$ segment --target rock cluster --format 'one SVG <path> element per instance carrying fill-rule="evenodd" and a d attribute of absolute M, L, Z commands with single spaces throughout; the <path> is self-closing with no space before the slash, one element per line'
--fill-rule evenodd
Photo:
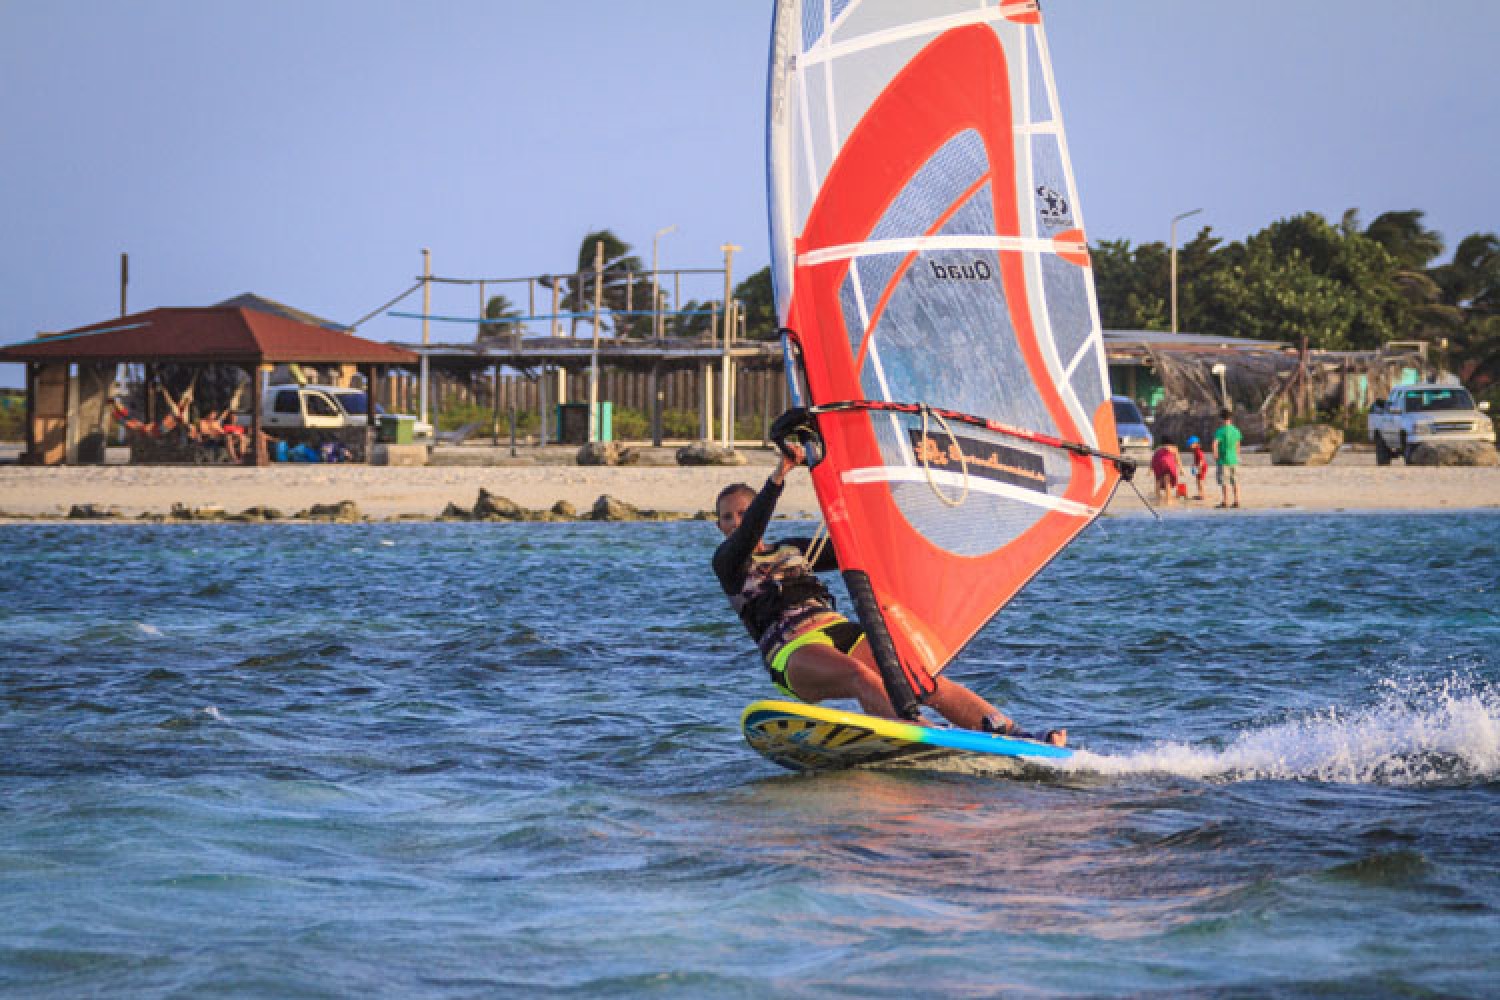
<path fill-rule="evenodd" d="M 117 519 L 123 515 L 117 506 L 92 503 L 85 503 L 81 504 L 74 504 L 69 508 L 68 519 L 98 520 L 103 519 Z"/>
<path fill-rule="evenodd" d="M 1460 442 L 1424 442 L 1411 449 L 1407 459 L 1408 465 L 1421 466 L 1500 466 L 1500 458 L 1494 445 L 1481 441 L 1464 441 Z"/>
<path fill-rule="evenodd" d="M 593 442 L 583 445 L 576 454 L 576 463 L 581 466 L 615 466 L 639 464 L 640 454 L 634 449 L 626 447 L 615 441 L 606 442 Z"/>
<path fill-rule="evenodd" d="M 221 506 L 216 504 L 200 505 L 196 507 L 181 503 L 174 503 L 167 516 L 170 520 L 191 521 L 223 521 L 226 517 L 226 510 Z"/>
<path fill-rule="evenodd" d="M 1285 465 L 1319 466 L 1330 464 L 1344 440 L 1344 434 L 1340 429 L 1326 425 L 1307 425 L 1289 429 L 1276 436 L 1269 445 L 1269 454 L 1274 465 Z"/>
<path fill-rule="evenodd" d="M 507 498 L 481 488 L 474 506 L 468 510 L 451 501 L 439 516 L 441 520 L 550 522 L 583 520 L 598 521 L 674 520 L 685 519 L 690 515 L 641 509 L 607 495 L 600 496 L 586 515 L 581 515 L 571 502 L 561 500 L 545 511 L 523 508 Z"/>
<path fill-rule="evenodd" d="M 351 523 L 364 520 L 363 516 L 355 502 L 346 500 L 333 504 L 317 504 L 295 515 L 300 519 L 329 521 L 339 523 Z"/>
<path fill-rule="evenodd" d="M 561 521 L 574 519 L 576 512 L 571 504 L 560 501 L 547 511 L 524 508 L 507 498 L 481 488 L 474 505 L 467 509 L 450 502 L 439 517 L 443 520 L 486 521 Z"/>
<path fill-rule="evenodd" d="M 733 449 L 707 441 L 698 441 L 678 449 L 676 454 L 677 464 L 684 466 L 736 466 L 748 464 L 746 457 Z"/>

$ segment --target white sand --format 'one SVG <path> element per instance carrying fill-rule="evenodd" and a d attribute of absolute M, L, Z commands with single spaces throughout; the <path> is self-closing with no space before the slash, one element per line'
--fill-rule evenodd
<path fill-rule="evenodd" d="M 283 465 L 260 468 L 149 466 L 28 467 L 0 465 L 0 516 L 65 517 L 72 504 L 116 505 L 125 516 L 168 512 L 177 502 L 190 507 L 217 505 L 232 513 L 253 506 L 275 507 L 289 516 L 314 504 L 353 500 L 367 517 L 436 516 L 451 502 L 471 508 L 481 486 L 528 508 L 546 508 L 564 499 L 585 513 L 602 493 L 642 508 L 693 513 L 710 507 L 719 488 L 740 480 L 759 487 L 773 461 L 770 452 L 754 451 L 748 468 L 624 467 L 598 468 L 558 465 L 392 467 Z M 1376 467 L 1370 453 L 1346 450 L 1327 467 L 1273 467 L 1264 454 L 1248 454 L 1241 475 L 1244 510 L 1462 509 L 1500 506 L 1500 468 Z M 817 507 L 806 473 L 794 473 L 779 511 L 788 515 L 810 515 Z M 1120 490 L 1110 508 L 1110 514 L 1140 514 L 1146 509 L 1128 485 Z M 1175 505 L 1167 515 L 1203 510 L 1220 517 L 1232 512 L 1212 510 L 1218 495 L 1210 474 L 1207 502 Z M 465 446 L 459 457 L 472 462 L 505 455 Z M 1151 496 L 1149 469 L 1136 476 L 1141 492 Z"/>

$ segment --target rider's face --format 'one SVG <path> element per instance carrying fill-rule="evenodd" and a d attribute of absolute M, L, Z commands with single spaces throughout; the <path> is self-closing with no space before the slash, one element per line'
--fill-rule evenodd
<path fill-rule="evenodd" d="M 738 491 L 723 499 L 719 502 L 717 523 L 720 530 L 726 537 L 730 535 L 737 529 L 753 499 L 752 495 L 743 491 Z"/>

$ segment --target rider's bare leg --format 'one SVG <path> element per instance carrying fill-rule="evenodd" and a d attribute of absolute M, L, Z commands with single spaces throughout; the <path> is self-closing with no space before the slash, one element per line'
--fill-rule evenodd
<path fill-rule="evenodd" d="M 786 676 L 791 688 L 802 699 L 814 703 L 829 699 L 847 698 L 856 700 L 866 714 L 888 719 L 897 717 L 886 694 L 878 671 L 861 659 L 841 652 L 829 645 L 810 644 L 795 650 L 786 662 Z"/>

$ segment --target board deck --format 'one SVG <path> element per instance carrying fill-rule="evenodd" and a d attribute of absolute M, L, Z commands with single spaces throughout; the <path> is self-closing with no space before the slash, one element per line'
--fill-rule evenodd
<path fill-rule="evenodd" d="M 751 703 L 742 714 L 742 728 L 747 742 L 766 758 L 788 769 L 803 771 L 835 770 L 877 764 L 908 766 L 934 765 L 950 761 L 1047 759 L 1055 761 L 1072 757 L 1071 750 L 1036 741 L 957 729 L 926 727 L 806 704 L 770 700 Z"/>

